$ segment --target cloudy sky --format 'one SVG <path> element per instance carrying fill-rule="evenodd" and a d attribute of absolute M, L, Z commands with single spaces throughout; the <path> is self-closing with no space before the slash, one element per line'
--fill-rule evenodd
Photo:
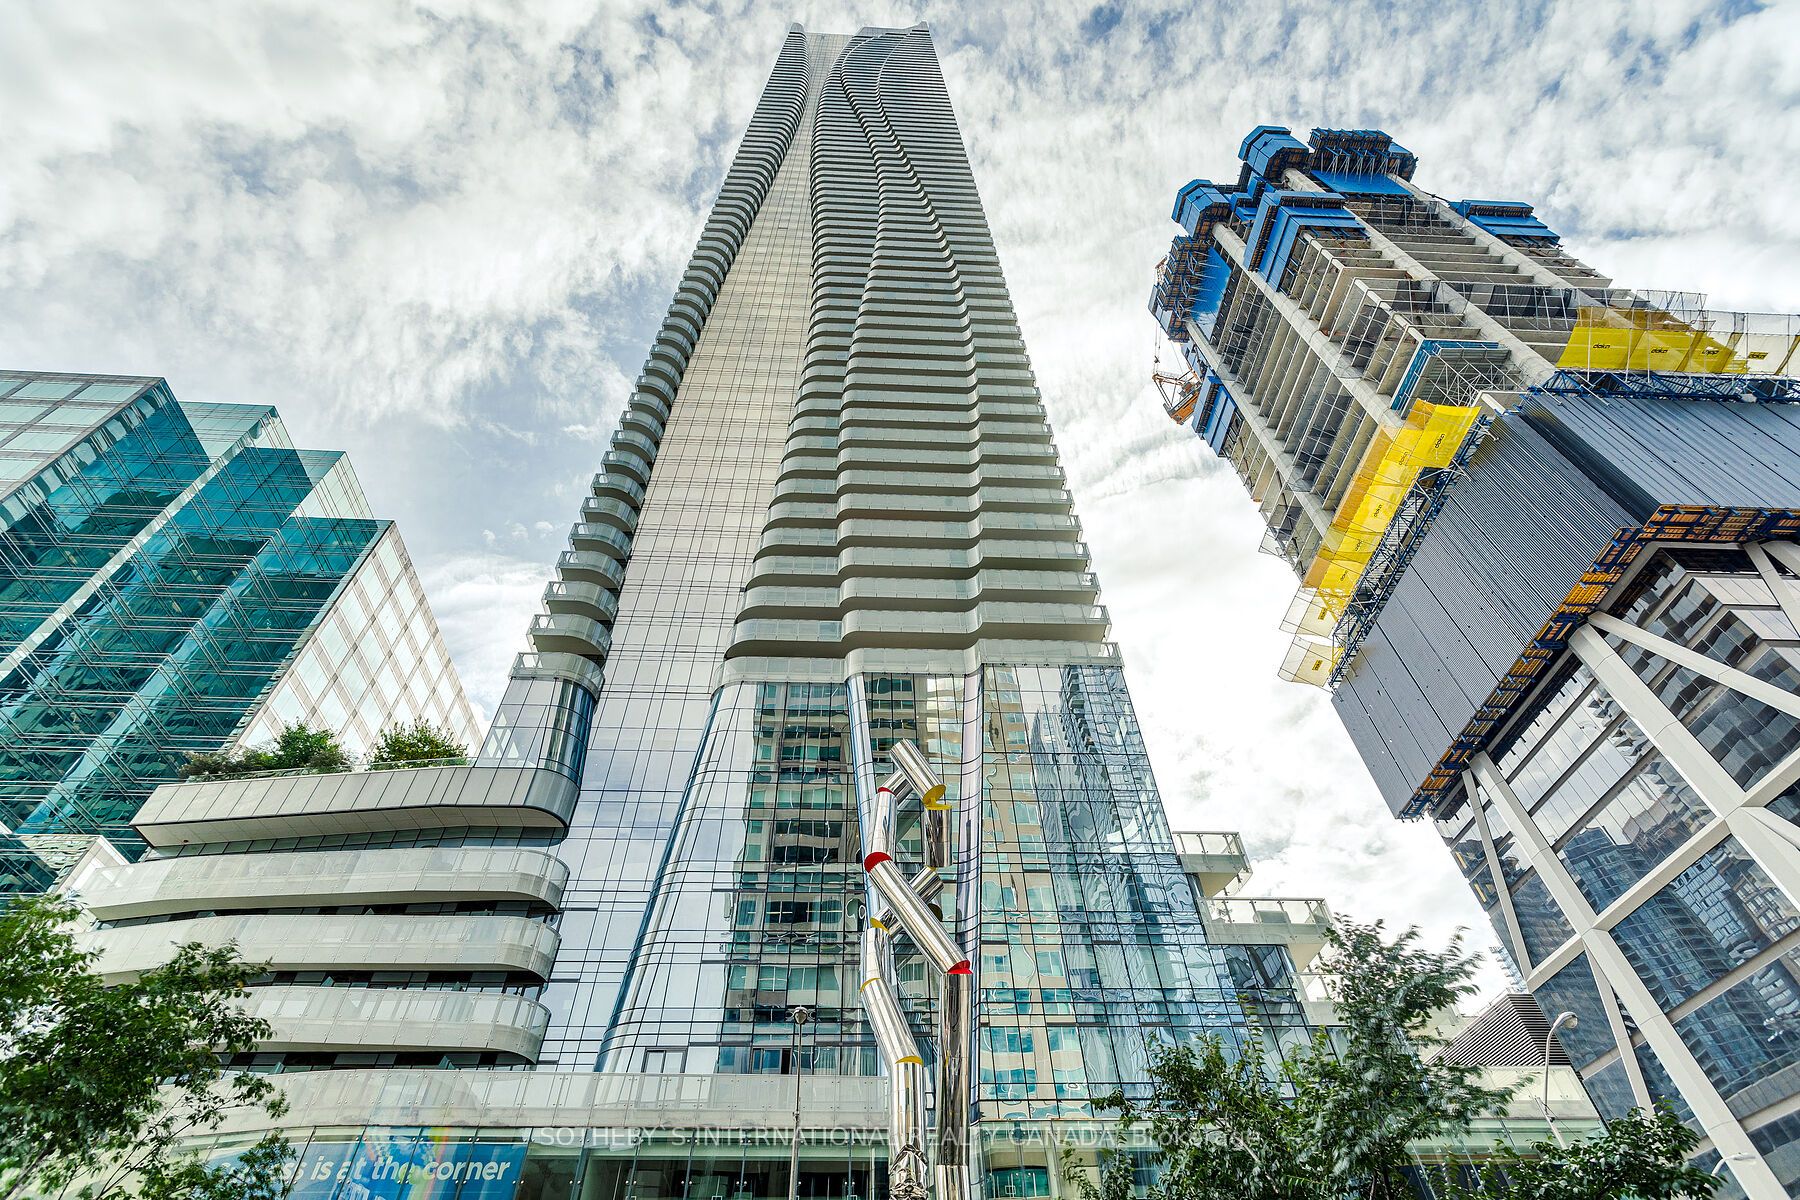
<path fill-rule="evenodd" d="M 1428 828 L 1391 821 L 1320 692 L 1275 680 L 1294 577 L 1255 549 L 1262 530 L 1234 477 L 1162 416 L 1147 380 L 1157 347 L 1145 300 L 1176 188 L 1194 176 L 1235 179 L 1237 143 L 1253 124 L 1385 128 L 1422 158 L 1417 181 L 1444 196 L 1530 199 L 1576 253 L 1626 285 L 1707 292 L 1723 308 L 1800 310 L 1800 7 L 1741 3 L 1393 3 L 1092 5 L 945 3 L 643 5 L 605 0 L 283 3 L 7 0 L 0 38 L 0 366 L 164 375 L 184 400 L 276 402 L 300 444 L 349 449 L 378 512 L 399 520 L 477 706 L 491 708 L 534 603 L 789 21 L 825 31 L 930 22 L 1128 666 L 1162 789 L 1178 827 L 1243 829 L 1259 864 L 1253 891 L 1326 896 L 1341 910 L 1427 925 L 1486 927 Z"/>

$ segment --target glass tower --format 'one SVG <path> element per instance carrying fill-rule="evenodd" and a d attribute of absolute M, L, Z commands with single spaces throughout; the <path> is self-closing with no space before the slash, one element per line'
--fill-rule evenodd
<path fill-rule="evenodd" d="M 1302 997 L 1300 977 L 1330 920 L 1322 902 L 1242 900 L 1243 847 L 1232 834 L 1170 835 L 1033 374 L 928 33 L 923 27 L 826 36 L 790 31 L 580 512 L 480 753 L 466 768 L 326 777 L 305 792 L 282 783 L 160 788 L 136 823 L 152 855 L 86 882 L 108 968 L 123 971 L 172 937 L 234 935 L 277 968 L 254 992 L 279 1032 L 248 1065 L 289 1075 L 290 1121 L 311 1131 L 300 1196 L 393 1195 L 394 1162 L 428 1163 L 438 1179 L 480 1167 L 504 1196 L 785 1196 L 791 1131 L 805 1129 L 797 1187 L 808 1197 L 878 1196 L 887 1190 L 888 1071 L 863 1012 L 857 943 L 871 920 L 864 836 L 890 746 L 915 741 L 944 780 L 955 817 L 953 869 L 926 876 L 918 803 L 900 809 L 894 853 L 973 964 L 974 996 L 964 1108 L 978 1189 L 995 1197 L 1063 1189 L 1052 1130 L 1092 1126 L 1091 1095 L 1144 1085 L 1145 1038 L 1211 1032 L 1236 1040 L 1255 1026 L 1277 1047 L 1308 1038 L 1322 1012 Z M 897 937 L 892 986 L 934 1065 L 936 980 L 909 940 Z M 293 910 L 329 902 L 330 940 L 305 935 Z M 283 832 L 246 866 L 241 851 L 278 820 Z"/>
<path fill-rule="evenodd" d="M 174 778 L 188 754 L 270 740 L 284 722 L 300 721 L 337 731 L 352 754 L 367 748 L 384 723 L 423 716 L 472 741 L 475 722 L 392 523 L 373 519 L 347 462 L 340 454 L 293 449 L 273 407 L 179 403 L 162 380 L 0 372 L 0 810 L 7 890 L 41 890 L 100 834 L 133 856 L 143 848 L 129 824 L 156 785 Z"/>
<path fill-rule="evenodd" d="M 1281 674 L 1324 687 L 1396 816 L 1432 818 L 1544 1013 L 1577 1015 L 1562 1039 L 1602 1115 L 1666 1101 L 1701 1130 L 1706 1164 L 1728 1163 L 1734 1187 L 1761 1200 L 1800 1191 L 1800 798 L 1800 319 L 1710 310 L 1699 295 L 1624 290 L 1571 256 L 1528 203 L 1439 198 L 1412 181 L 1418 160 L 1381 131 L 1314 129 L 1307 141 L 1267 125 L 1246 137 L 1235 184 L 1196 180 L 1180 190 L 1172 216 L 1183 228 L 1159 268 L 1149 307 L 1189 369 L 1160 380 L 1169 416 L 1189 427 L 1240 476 L 1268 523 L 1264 547 L 1292 564 L 1300 585 L 1283 627 L 1296 635 Z"/>
<path fill-rule="evenodd" d="M 569 866 L 541 1063 L 614 1072 L 791 1073 L 790 1010 L 814 1010 L 800 1070 L 867 1077 L 879 1066 L 857 999 L 856 936 L 867 916 L 858 835 L 888 746 L 905 737 L 928 752 L 963 814 L 959 872 L 943 881 L 940 908 L 965 945 L 979 945 L 975 1103 L 978 1120 L 1084 1114 L 1088 1095 L 1139 1080 L 1146 1032 L 1241 1028 L 1246 1020 L 1229 961 L 1248 952 L 1210 945 L 1163 815 L 1046 418 L 927 31 L 789 35 L 581 515 L 485 752 L 499 758 L 549 720 L 589 726 L 579 801 L 560 855 Z M 1307 1035 L 1289 980 L 1278 975 L 1259 1013 L 1285 1037 Z M 904 955 L 897 974 L 922 1031 L 933 1001 L 922 958 Z M 919 867 L 917 812 L 899 830 L 903 866 Z M 573 718 L 545 699 L 572 685 Z"/>

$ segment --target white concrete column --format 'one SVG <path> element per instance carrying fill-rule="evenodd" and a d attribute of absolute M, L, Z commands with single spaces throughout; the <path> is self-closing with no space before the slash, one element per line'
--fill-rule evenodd
<path fill-rule="evenodd" d="M 1521 961 L 1517 964 L 1522 975 L 1528 975 L 1533 967 L 1511 900 L 1504 873 L 1480 797 L 1477 777 L 1471 770 L 1464 770 L 1462 774 L 1465 793 L 1472 811 L 1475 826 L 1482 840 L 1491 880 L 1498 896 L 1498 907 Z"/>
<path fill-rule="evenodd" d="M 1369 416 L 1384 428 L 1392 428 L 1399 422 L 1390 400 L 1376 392 L 1348 362 L 1339 346 L 1313 321 L 1312 317 L 1259 273 L 1247 266 L 1245 245 L 1233 231 L 1221 227 L 1214 230 L 1215 242 L 1237 270 L 1276 311 L 1281 318 L 1303 339 L 1308 348 L 1353 397 Z"/>
<path fill-rule="evenodd" d="M 1739 787 L 1731 776 L 1595 631 L 1603 628 L 1792 715 L 1800 716 L 1800 698 L 1612 617 L 1597 613 L 1571 640 L 1572 647 L 1611 695 L 1724 821 L 1727 829 L 1796 906 L 1800 909 L 1800 861 L 1787 839 L 1772 836 L 1763 818 L 1778 820 L 1752 806 L 1752 796 Z M 1769 788 L 1759 786 L 1757 800 L 1764 804 L 1773 794 Z M 1784 775 L 1796 765 L 1792 761 L 1779 764 Z M 1742 677 L 1743 686 L 1725 676 Z"/>
<path fill-rule="evenodd" d="M 1771 556 L 1772 551 L 1779 553 L 1782 561 L 1794 565 L 1789 555 L 1800 557 L 1800 552 L 1790 543 L 1747 543 L 1744 548 L 1760 574 L 1770 588 L 1787 619 L 1800 630 L 1800 589 L 1794 586 L 1795 581 L 1778 570 Z"/>
<path fill-rule="evenodd" d="M 1400 185 L 1416 199 L 1424 203 L 1454 227 L 1470 235 L 1480 247 L 1493 254 L 1538 285 L 1576 293 L 1580 304 L 1603 308 L 1604 299 L 1584 290 L 1455 210 L 1450 204 L 1404 180 L 1399 180 Z"/>
<path fill-rule="evenodd" d="M 1791 716 L 1800 717 L 1800 696 L 1784 690 L 1681 644 L 1649 632 L 1609 614 L 1595 613 L 1588 618 L 1591 626 L 1617 636 Z"/>
<path fill-rule="evenodd" d="M 1602 986 L 1612 988 L 1717 1149 L 1726 1157 L 1742 1154 L 1753 1156 L 1738 1164 L 1737 1178 L 1750 1200 L 1785 1200 L 1785 1192 L 1768 1166 L 1756 1153 L 1749 1138 L 1607 930 L 1600 928 L 1597 915 L 1487 754 L 1481 752 L 1470 764 L 1483 789 L 1515 828 L 1515 839 L 1577 934 Z M 1634 1072 L 1636 1062 L 1628 1043 L 1619 1044 L 1629 1072 Z M 1634 1073 L 1634 1092 L 1640 1083 Z"/>
<path fill-rule="evenodd" d="M 1282 486 L 1293 495 L 1303 510 L 1321 531 L 1329 529 L 1332 520 L 1313 493 L 1297 488 L 1299 473 L 1290 456 L 1274 439 L 1263 418 L 1254 406 L 1256 393 L 1234 374 L 1199 330 L 1189 321 L 1189 334 L 1206 364 L 1238 405 L 1237 415 L 1244 423 L 1276 471 Z"/>
<path fill-rule="evenodd" d="M 1537 352 L 1483 310 L 1449 288 L 1428 268 L 1387 237 L 1365 223 L 1364 227 L 1372 244 L 1396 265 L 1421 281 L 1439 283 L 1462 303 L 1455 313 L 1471 324 L 1483 338 L 1496 342 L 1510 352 L 1528 387 L 1538 386 L 1547 382 L 1556 374 L 1556 368 Z"/>
<path fill-rule="evenodd" d="M 1578 629 L 1570 639 L 1570 647 L 1611 696 L 1619 704 L 1669 762 L 1673 764 L 1714 810 L 1722 816 L 1745 803 L 1745 794 L 1728 773 L 1613 650 L 1591 624 Z"/>
<path fill-rule="evenodd" d="M 1786 1192 L 1657 1003 L 1609 934 L 1597 933 L 1590 948 L 1590 959 L 1611 984 L 1666 1071 L 1723 1158 L 1732 1159 L 1741 1154 L 1749 1157 L 1733 1163 L 1734 1175 L 1750 1200 L 1786 1200 Z"/>

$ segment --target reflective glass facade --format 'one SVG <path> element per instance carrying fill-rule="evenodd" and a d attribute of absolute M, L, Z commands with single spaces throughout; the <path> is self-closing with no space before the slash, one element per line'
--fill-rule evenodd
<path fill-rule="evenodd" d="M 1611 1116 L 1647 1100 L 1665 1101 L 1708 1133 L 1730 1119 L 1756 1141 L 1763 1114 L 1779 1113 L 1800 1087 L 1800 910 L 1793 899 L 1800 876 L 1800 840 L 1793 835 L 1790 779 L 1800 773 L 1793 732 L 1800 709 L 1800 632 L 1791 620 L 1793 575 L 1764 571 L 1740 549 L 1667 549 L 1651 557 L 1586 638 L 1475 766 L 1472 793 L 1459 793 L 1439 816 L 1448 845 L 1486 887 L 1488 861 L 1498 861 L 1508 892 L 1491 911 L 1510 952 L 1547 1012 L 1574 1011 L 1581 1023 L 1561 1037 L 1601 1111 Z"/>
<path fill-rule="evenodd" d="M 0 455 L 19 445 L 0 499 L 0 824 L 38 854 L 13 841 L 13 887 L 32 890 L 100 834 L 130 851 L 139 844 L 128 823 L 155 785 L 173 778 L 188 754 L 266 740 L 287 720 L 339 730 L 353 754 L 386 722 L 424 716 L 473 741 L 474 722 L 396 532 L 373 516 L 341 454 L 293 449 L 274 409 L 256 405 L 179 404 L 161 380 L 0 374 Z"/>
<path fill-rule="evenodd" d="M 976 1144 L 1001 1147 L 1013 1122 L 1039 1139 L 1031 1150 L 997 1149 L 977 1183 L 987 1194 L 1050 1187 L 1056 1154 L 1041 1135 L 1053 1121 L 1087 1122 L 1091 1094 L 1143 1084 L 1144 1038 L 1207 1031 L 1238 1039 L 1256 1019 L 1282 1044 L 1310 1033 L 1280 932 L 1218 944 L 1168 829 L 1067 491 L 931 46 L 924 29 L 789 35 L 562 558 L 481 760 L 545 762 L 582 729 L 581 792 L 558 852 L 570 873 L 556 922 L 560 949 L 540 998 L 550 1017 L 535 1072 L 688 1080 L 699 1090 L 763 1075 L 772 1107 L 799 1081 L 805 1093 L 881 1098 L 886 1068 L 860 1001 L 859 938 L 872 917 L 863 835 L 892 744 L 916 741 L 944 779 L 955 816 L 953 868 L 921 886 L 972 963 L 976 1014 L 965 1057 Z M 732 1175 L 711 1156 L 670 1165 L 647 1147 L 625 1184 L 636 1194 L 761 1194 L 786 1176 Z M 908 937 L 898 937 L 893 985 L 930 1071 L 940 1059 L 937 975 Z M 805 1195 L 880 1194 L 886 1187 L 885 1115 L 855 1127 L 874 1134 L 869 1165 L 831 1180 L 802 1168 Z M 917 803 L 898 813 L 895 860 L 909 879 L 925 861 Z M 744 1112 L 744 1130 L 762 1127 L 768 1114 Z M 796 1038 L 793 1009 L 813 1014 Z"/>
<path fill-rule="evenodd" d="M 1394 815 L 1433 819 L 1508 957 L 1549 1014 L 1578 1013 L 1581 1066 L 1596 1102 L 1609 1116 L 1663 1098 L 1694 1122 L 1748 1195 L 1775 1200 L 1793 1174 L 1774 1131 L 1800 1101 L 1786 943 L 1800 898 L 1800 633 L 1800 316 L 1718 311 L 1700 294 L 1627 290 L 1571 255 L 1529 202 L 1446 198 L 1413 181 L 1426 165 L 1384 130 L 1258 126 L 1242 140 L 1235 178 L 1195 179 L 1178 191 L 1170 216 L 1181 228 L 1156 268 L 1149 310 L 1187 369 L 1157 378 L 1165 413 L 1236 470 L 1265 518 L 1263 549 L 1292 565 L 1300 587 L 1282 625 L 1295 636 L 1279 674 L 1325 689 Z"/>

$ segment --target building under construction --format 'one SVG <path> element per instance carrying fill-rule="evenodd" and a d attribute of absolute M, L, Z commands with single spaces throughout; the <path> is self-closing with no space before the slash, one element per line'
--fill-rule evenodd
<path fill-rule="evenodd" d="M 1281 675 L 1332 689 L 1334 704 L 1395 814 L 1432 817 L 1545 1013 L 1577 1015 L 1562 1038 L 1603 1115 L 1666 1100 L 1703 1132 L 1702 1151 L 1752 1197 L 1782 1197 L 1800 1179 L 1800 934 L 1800 421 L 1800 320 L 1715 311 L 1696 295 L 1625 289 L 1574 258 L 1527 202 L 1441 199 L 1414 182 L 1418 159 L 1380 130 L 1314 130 L 1306 141 L 1264 125 L 1244 139 L 1235 183 L 1189 182 L 1171 214 L 1182 229 L 1158 269 L 1149 307 L 1187 368 L 1158 378 L 1167 411 L 1233 466 L 1266 519 L 1264 549 L 1290 562 L 1300 582 L 1283 626 L 1295 635 Z"/>

